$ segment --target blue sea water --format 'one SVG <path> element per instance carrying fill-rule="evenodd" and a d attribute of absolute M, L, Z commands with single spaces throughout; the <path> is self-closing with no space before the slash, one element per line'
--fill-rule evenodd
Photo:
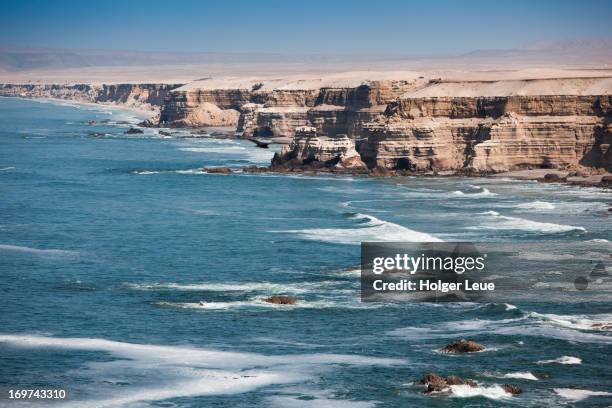
<path fill-rule="evenodd" d="M 612 324 L 612 302 L 608 277 L 592 283 L 584 293 L 574 290 L 574 278 L 588 275 L 595 260 L 604 260 L 610 272 L 610 193 L 600 189 L 515 181 L 501 178 L 375 178 L 326 175 L 234 174 L 204 174 L 202 166 L 267 164 L 273 153 L 239 140 L 158 135 L 157 129 L 146 129 L 143 135 L 126 135 L 125 130 L 139 119 L 118 108 L 0 98 L 0 388 L 66 388 L 70 398 L 57 406 L 267 407 L 524 406 L 604 406 L 612 404 L 612 334 L 592 324 Z M 361 303 L 359 295 L 359 242 L 377 240 L 408 241 L 431 238 L 449 241 L 497 242 L 517 247 L 516 280 L 531 282 L 536 290 L 504 303 Z M 429 371 L 476 379 L 477 388 L 456 387 L 450 392 L 426 396 L 412 382 Z M 436 351 L 450 341 L 469 337 L 487 346 L 485 353 L 450 355 Z M 262 301 L 271 294 L 292 294 L 300 300 L 293 306 L 276 306 Z M 505 382 L 519 385 L 525 393 L 511 398 L 498 387 Z M 0 406 L 19 405 L 5 399 Z"/>

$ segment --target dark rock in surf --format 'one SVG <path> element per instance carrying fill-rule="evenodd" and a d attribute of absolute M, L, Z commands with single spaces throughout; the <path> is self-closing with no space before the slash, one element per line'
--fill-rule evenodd
<path fill-rule="evenodd" d="M 297 298 L 291 296 L 279 295 L 275 295 L 264 299 L 265 302 L 273 304 L 288 305 L 292 305 L 296 303 L 297 302 Z"/>
<path fill-rule="evenodd" d="M 450 343 L 441 349 L 440 351 L 444 353 L 466 353 L 477 352 L 485 350 L 485 347 L 475 342 L 470 340 L 463 339 L 461 340 Z"/>
<path fill-rule="evenodd" d="M 442 377 L 434 373 L 427 373 L 424 377 L 416 382 L 418 384 L 427 386 L 427 389 L 423 392 L 426 393 L 437 392 L 442 391 L 448 387 L 446 380 Z"/>
<path fill-rule="evenodd" d="M 542 182 L 549 183 L 559 183 L 566 182 L 567 178 L 554 173 L 547 173 L 541 180 Z"/>
<path fill-rule="evenodd" d="M 233 173 L 232 169 L 228 167 L 211 167 L 209 168 L 205 168 L 204 170 L 208 173 L 225 174 L 229 174 Z"/>
<path fill-rule="evenodd" d="M 127 134 L 142 134 L 145 132 L 140 129 L 134 128 L 132 127 L 125 132 Z"/>
<path fill-rule="evenodd" d="M 504 390 L 504 391 L 515 396 L 520 394 L 523 392 L 521 388 L 517 386 L 510 384 L 504 384 L 501 386 Z"/>
<path fill-rule="evenodd" d="M 427 386 L 426 390 L 423 391 L 423 393 L 428 394 L 434 392 L 439 392 L 443 391 L 447 389 L 453 385 L 467 385 L 471 387 L 475 387 L 478 385 L 474 381 L 467 379 L 463 379 L 455 375 L 451 375 L 445 378 L 437 374 L 433 373 L 427 373 L 424 377 L 414 383 Z"/>
<path fill-rule="evenodd" d="M 270 172 L 270 168 L 268 167 L 260 167 L 252 165 L 253 166 L 247 166 L 242 168 L 242 171 L 245 173 L 265 173 Z"/>
<path fill-rule="evenodd" d="M 473 387 L 477 386 L 476 382 L 468 379 L 466 380 L 454 375 L 449 375 L 451 376 L 446 377 L 446 382 L 449 386 L 454 385 L 468 385 L 472 387 Z"/>

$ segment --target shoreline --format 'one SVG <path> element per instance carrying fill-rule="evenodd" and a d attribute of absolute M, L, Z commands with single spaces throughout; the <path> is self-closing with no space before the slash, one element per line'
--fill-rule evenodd
<path fill-rule="evenodd" d="M 358 172 L 348 170 L 320 169 L 316 170 L 310 169 L 301 170 L 276 168 L 272 166 L 260 166 L 253 165 L 241 167 L 236 169 L 225 166 L 203 167 L 203 171 L 213 174 L 251 173 L 298 174 L 305 176 L 330 175 L 358 177 L 387 178 L 399 177 L 418 178 L 438 177 L 443 178 L 477 178 L 500 179 L 505 178 L 520 181 L 528 181 L 549 184 L 562 184 L 580 187 L 590 187 L 612 190 L 612 180 L 602 180 L 606 177 L 612 177 L 612 173 L 606 173 L 581 177 L 574 176 L 567 177 L 571 172 L 567 170 L 544 169 L 516 170 L 491 174 L 473 174 L 457 172 L 421 173 L 408 173 L 400 171 L 387 170 L 383 172 L 377 172 L 378 169 L 363 170 Z M 552 181 L 546 180 L 546 176 L 551 174 L 560 175 L 560 179 Z"/>
<path fill-rule="evenodd" d="M 1 95 L 0 98 L 7 99 L 17 99 L 37 102 L 38 103 L 49 103 L 58 105 L 65 104 L 69 104 L 87 107 L 103 107 L 121 110 L 134 114 L 137 119 L 142 120 L 146 120 L 151 118 L 158 114 L 158 111 L 154 109 L 147 109 L 143 107 L 139 107 L 113 102 L 92 102 L 75 99 L 70 99 L 47 97 L 35 97 L 13 96 L 7 96 Z"/>

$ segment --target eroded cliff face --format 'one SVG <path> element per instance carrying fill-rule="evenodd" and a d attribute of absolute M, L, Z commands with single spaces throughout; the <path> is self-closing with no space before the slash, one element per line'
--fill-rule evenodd
<path fill-rule="evenodd" d="M 279 170 L 289 170 L 309 168 L 313 170 L 318 170 L 324 168 L 340 170 L 357 171 L 367 171 L 367 166 L 363 162 L 359 154 L 355 148 L 355 141 L 344 134 L 340 134 L 333 137 L 323 136 L 318 136 L 316 127 L 303 126 L 296 129 L 296 134 L 291 144 L 283 146 L 280 151 L 274 157 L 272 161 L 272 167 Z"/>
<path fill-rule="evenodd" d="M 402 98 L 388 105 L 386 122 L 377 124 L 368 124 L 364 129 L 364 142 L 360 151 L 363 159 L 371 167 L 379 166 L 389 168 L 421 171 L 432 170 L 472 170 L 480 172 L 492 172 L 534 167 L 563 168 L 579 165 L 610 168 L 608 146 L 612 140 L 609 129 L 612 95 L 534 95 L 525 96 L 517 95 L 504 97 L 448 97 Z"/>
<path fill-rule="evenodd" d="M 448 85 L 436 79 L 383 105 L 371 97 L 352 104 L 356 109 L 343 109 L 334 115 L 327 115 L 329 109 L 306 119 L 322 134 L 333 137 L 333 133 L 345 133 L 356 139 L 360 156 L 370 169 L 379 168 L 416 172 L 437 172 L 441 171 L 486 173 L 528 168 L 573 168 L 581 166 L 612 169 L 610 145 L 612 141 L 612 78 L 591 78 L 533 81 L 454 82 Z M 295 142 L 294 147 L 297 153 L 309 150 Z M 292 158 L 295 152 L 284 152 L 286 159 Z M 382 105 L 385 112 L 377 111 Z"/>
<path fill-rule="evenodd" d="M 181 86 L 181 84 L 107 84 L 101 85 L 79 84 L 68 85 L 62 84 L 0 84 L 0 96 L 35 98 L 54 98 L 93 103 L 114 103 L 136 108 L 155 110 L 160 108 L 170 91 Z"/>
<path fill-rule="evenodd" d="M 470 81 L 431 79 L 409 72 L 359 72 L 329 75 L 324 77 L 242 78 L 208 78 L 184 85 L 154 84 L 81 85 L 0 85 L 0 96 L 50 97 L 152 108 L 160 106 L 160 116 L 148 124 L 169 127 L 234 126 L 243 137 L 289 137 L 295 140 L 276 157 L 276 166 L 288 161 L 295 167 L 297 158 L 303 162 L 336 163 L 347 157 L 357 157 L 356 165 L 413 172 L 494 172 L 525 168 L 571 168 L 579 166 L 602 168 L 612 172 L 612 77 L 600 77 Z M 344 153 L 345 138 L 351 141 L 357 156 Z"/>
<path fill-rule="evenodd" d="M 222 124 L 212 118 L 197 117 L 194 113 L 203 103 L 214 104 L 225 114 L 229 112 L 239 112 L 233 124 L 244 137 L 259 136 L 294 136 L 296 127 L 307 126 L 316 127 L 320 136 L 332 136 L 340 133 L 355 137 L 360 134 L 364 124 L 382 116 L 388 104 L 407 91 L 416 89 L 425 82 L 423 78 L 373 80 L 349 80 L 341 77 L 328 80 L 264 80 L 250 79 L 243 81 L 212 82 L 204 80 L 176 89 L 169 94 L 160 114 L 159 124 L 163 126 L 178 127 L 218 126 Z"/>

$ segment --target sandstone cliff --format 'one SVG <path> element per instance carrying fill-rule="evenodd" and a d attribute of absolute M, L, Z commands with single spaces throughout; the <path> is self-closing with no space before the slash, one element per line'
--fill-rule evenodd
<path fill-rule="evenodd" d="M 206 118 L 199 121 L 194 114 L 202 104 L 215 104 L 226 117 L 236 117 L 234 124 L 245 137 L 256 136 L 293 136 L 298 126 L 315 126 L 321 135 L 348 134 L 351 138 L 359 135 L 364 124 L 381 116 L 389 103 L 407 91 L 414 90 L 426 83 L 423 77 L 419 78 L 416 74 L 403 72 L 393 73 L 357 73 L 333 74 L 323 78 L 293 77 L 279 79 L 237 78 L 205 79 L 191 83 L 171 91 L 160 113 L 159 124 L 165 126 L 217 126 L 222 124 Z"/>
<path fill-rule="evenodd" d="M 569 78 L 538 80 L 445 82 L 440 80 L 433 80 L 386 103 L 384 114 L 376 114 L 371 108 L 369 120 L 351 120 L 354 129 L 342 131 L 356 139 L 360 158 L 371 168 L 380 168 L 418 172 L 443 171 L 488 173 L 525 168 L 570 168 L 578 166 L 596 167 L 612 170 L 612 153 L 609 148 L 612 138 L 612 77 L 595 78 Z M 309 120 L 309 125 L 316 125 L 321 134 L 332 137 L 337 130 L 319 117 Z M 295 152 L 281 152 L 288 161 L 297 153 L 309 150 L 300 143 L 294 143 Z M 344 117 L 338 113 L 333 120 L 340 123 Z M 277 159 L 277 163 L 282 162 L 282 156 Z"/>
<path fill-rule="evenodd" d="M 233 126 L 244 137 L 264 137 L 283 136 L 293 138 L 293 142 L 276 156 L 274 166 L 320 163 L 333 166 L 350 157 L 352 162 L 343 164 L 358 168 L 364 163 L 370 168 L 391 169 L 413 172 L 451 171 L 456 172 L 494 172 L 525 168 L 569 168 L 584 166 L 612 170 L 612 73 L 600 70 L 591 76 L 572 77 L 575 73 L 567 70 L 557 77 L 535 78 L 526 74 L 525 78 L 496 80 L 492 72 L 484 74 L 471 73 L 470 78 L 485 76 L 487 80 L 428 77 L 415 72 L 352 72 L 321 76 L 286 76 L 279 78 L 208 78 L 181 85 L 158 84 L 72 85 L 0 85 L 0 96 L 50 97 L 160 109 L 159 117 L 148 124 L 172 127 Z"/>

